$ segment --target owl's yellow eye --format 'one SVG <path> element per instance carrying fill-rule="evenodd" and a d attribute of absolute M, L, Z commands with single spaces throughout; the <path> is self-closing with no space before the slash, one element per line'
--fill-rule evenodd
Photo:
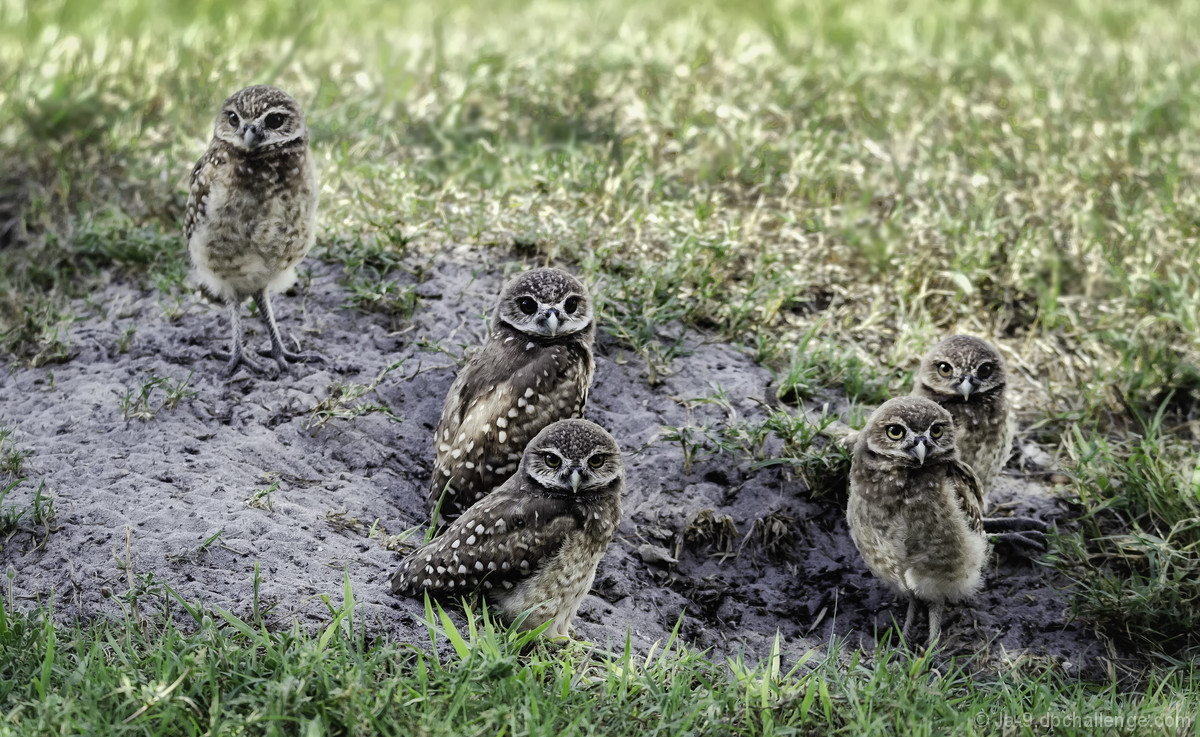
<path fill-rule="evenodd" d="M 901 439 L 905 436 L 906 432 L 905 428 L 901 425 L 897 424 L 890 424 L 885 427 L 885 433 L 888 438 L 895 441 Z"/>
<path fill-rule="evenodd" d="M 934 439 L 938 439 L 942 437 L 944 432 L 943 426 L 939 424 L 935 424 L 930 427 L 929 432 L 930 437 Z"/>
<path fill-rule="evenodd" d="M 953 367 L 949 363 L 945 362 L 939 362 L 937 365 L 937 370 L 939 374 L 944 377 L 950 377 L 953 373 Z"/>
<path fill-rule="evenodd" d="M 553 453 L 545 453 L 543 457 L 543 461 L 547 467 L 554 469 L 559 468 L 562 462 L 560 457 Z"/>
<path fill-rule="evenodd" d="M 598 453 L 590 457 L 588 461 L 588 466 L 593 469 L 598 469 L 602 467 L 607 460 L 607 455 Z"/>

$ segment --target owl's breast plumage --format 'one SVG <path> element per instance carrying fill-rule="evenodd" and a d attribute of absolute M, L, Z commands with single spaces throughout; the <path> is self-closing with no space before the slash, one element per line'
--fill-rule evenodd
<path fill-rule="evenodd" d="M 266 288 L 282 289 L 281 277 L 286 277 L 314 244 L 318 193 L 315 166 L 306 144 L 256 158 L 249 158 L 220 141 L 216 141 L 194 170 L 185 226 L 190 254 L 199 280 L 215 294 L 228 298 L 240 298 Z"/>

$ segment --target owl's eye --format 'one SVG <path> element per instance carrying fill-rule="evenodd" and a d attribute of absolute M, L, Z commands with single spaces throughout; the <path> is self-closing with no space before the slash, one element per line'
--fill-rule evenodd
<path fill-rule="evenodd" d="M 905 436 L 906 432 L 905 428 L 899 424 L 890 424 L 885 427 L 885 433 L 888 438 L 892 440 L 900 440 Z"/>
<path fill-rule="evenodd" d="M 938 439 L 942 437 L 944 433 L 944 429 L 942 425 L 938 424 L 930 426 L 929 433 L 930 437 L 934 439 Z"/>
<path fill-rule="evenodd" d="M 537 310 L 537 304 L 535 300 L 530 297 L 526 296 L 518 300 L 517 304 L 522 313 L 529 315 L 533 315 Z"/>
<path fill-rule="evenodd" d="M 228 115 L 228 120 L 230 127 L 237 128 L 239 124 L 239 118 L 236 113 L 230 112 Z"/>
<path fill-rule="evenodd" d="M 588 459 L 588 466 L 593 469 L 600 469 L 606 462 L 608 457 L 604 454 L 595 454 Z"/>
<path fill-rule="evenodd" d="M 265 120 L 265 124 L 268 129 L 277 129 L 283 125 L 286 119 L 285 115 L 281 113 L 270 113 Z"/>
<path fill-rule="evenodd" d="M 574 296 L 569 298 L 565 301 L 564 308 L 565 312 L 569 314 L 574 314 L 578 307 L 580 299 Z"/>
<path fill-rule="evenodd" d="M 994 364 L 988 362 L 981 365 L 976 372 L 978 377 L 982 379 L 986 379 L 990 377 L 994 371 Z"/>
<path fill-rule="evenodd" d="M 937 365 L 937 370 L 939 374 L 944 377 L 950 377 L 953 373 L 953 367 L 949 363 L 945 362 L 939 362 Z"/>
<path fill-rule="evenodd" d="M 543 461 L 548 468 L 555 469 L 560 467 L 562 462 L 560 457 L 553 453 L 545 453 L 543 456 Z"/>

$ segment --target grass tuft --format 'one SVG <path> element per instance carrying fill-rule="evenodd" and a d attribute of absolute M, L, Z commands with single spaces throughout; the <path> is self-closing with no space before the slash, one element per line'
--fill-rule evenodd
<path fill-rule="evenodd" d="M 1089 435 L 1076 428 L 1066 446 L 1075 470 L 1073 481 L 1074 502 L 1084 510 L 1078 531 L 1060 538 L 1061 555 L 1055 560 L 1075 581 L 1079 593 L 1075 605 L 1078 615 L 1094 623 L 1114 637 L 1168 652 L 1194 651 L 1200 644 L 1200 479 L 1195 453 L 1166 433 L 1163 426 L 1169 401 L 1120 442 Z"/>
<path fill-rule="evenodd" d="M 198 391 L 187 388 L 195 371 L 190 371 L 187 377 L 181 381 L 154 375 L 138 383 L 137 387 L 128 389 L 120 400 L 120 406 L 125 420 L 137 419 L 143 421 L 151 420 L 161 411 L 175 409 L 182 400 L 196 395 Z M 154 395 L 162 393 L 161 400 Z"/>

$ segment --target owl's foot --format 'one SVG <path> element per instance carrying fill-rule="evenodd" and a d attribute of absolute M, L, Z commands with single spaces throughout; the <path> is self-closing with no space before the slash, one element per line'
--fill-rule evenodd
<path fill-rule="evenodd" d="M 302 353 L 289 351 L 283 348 L 282 343 L 271 349 L 259 351 L 259 355 L 274 359 L 281 373 L 287 373 L 291 363 L 324 363 L 328 360 L 322 355 L 314 353 Z"/>
<path fill-rule="evenodd" d="M 281 373 L 286 373 L 289 369 L 289 363 L 303 363 L 326 362 L 325 358 L 318 354 L 293 352 L 288 350 L 284 347 L 280 332 L 275 320 L 269 298 L 269 294 L 264 290 L 252 296 L 267 326 L 272 346 L 269 351 L 260 351 L 260 355 L 273 358 L 276 362 Z"/>
<path fill-rule="evenodd" d="M 997 546 L 1007 547 L 1020 556 L 1027 557 L 1035 556 L 1046 551 L 1048 547 L 1045 533 L 1052 529 L 1052 525 L 1033 518 L 1013 517 L 1009 518 L 984 518 L 982 521 L 985 532 L 990 535 Z"/>
<path fill-rule="evenodd" d="M 266 369 L 262 364 L 246 355 L 242 349 L 231 352 L 215 351 L 211 354 L 215 359 L 226 361 L 225 365 L 218 374 L 224 380 L 230 379 L 236 372 L 239 367 L 244 365 L 250 372 L 261 375 L 274 375 L 273 371 Z"/>
<path fill-rule="evenodd" d="M 1045 552 L 1048 547 L 1044 533 L 1035 530 L 1033 531 L 1014 531 L 997 533 L 992 535 L 993 541 L 998 545 L 1010 546 L 1014 551 L 1023 556 L 1033 556 Z"/>
<path fill-rule="evenodd" d="M 1023 517 L 984 517 L 982 521 L 984 530 L 989 533 L 1024 532 L 1036 532 L 1045 533 L 1051 529 L 1051 525 L 1038 519 Z"/>

